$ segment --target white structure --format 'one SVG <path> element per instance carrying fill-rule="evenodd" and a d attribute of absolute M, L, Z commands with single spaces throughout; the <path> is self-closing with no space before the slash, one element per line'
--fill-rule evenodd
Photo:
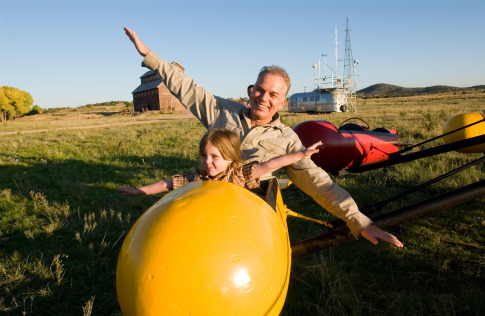
<path fill-rule="evenodd" d="M 344 67 L 343 76 L 339 77 L 337 70 L 337 29 L 335 29 L 335 71 L 326 65 L 326 54 L 321 54 L 325 59 L 325 75 L 322 79 L 320 75 L 320 59 L 318 64 L 313 64 L 314 72 L 314 83 L 315 87 L 312 92 L 295 93 L 289 97 L 289 102 L 288 109 L 290 113 L 322 113 L 356 111 L 356 96 L 355 67 L 359 62 L 353 59 L 351 48 L 349 26 L 347 17 Z M 331 71 L 331 75 L 327 78 L 327 66 Z M 318 67 L 318 78 L 316 73 Z"/>

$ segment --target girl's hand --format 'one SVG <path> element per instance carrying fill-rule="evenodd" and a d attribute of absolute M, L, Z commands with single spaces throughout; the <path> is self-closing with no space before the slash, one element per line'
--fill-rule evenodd
<path fill-rule="evenodd" d="M 322 145 L 322 142 L 320 141 L 304 149 L 302 152 L 304 154 L 304 158 L 306 158 L 314 154 L 319 152 L 319 149 L 315 148 Z"/>

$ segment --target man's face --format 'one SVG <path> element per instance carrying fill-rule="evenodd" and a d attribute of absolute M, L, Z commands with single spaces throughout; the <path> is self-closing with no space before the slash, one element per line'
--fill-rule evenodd
<path fill-rule="evenodd" d="M 260 76 L 255 84 L 253 91 L 250 97 L 251 103 L 250 117 L 252 121 L 256 121 L 257 125 L 267 124 L 271 122 L 274 115 L 280 110 L 281 110 L 286 103 L 287 86 L 283 78 L 278 75 L 267 73 Z"/>

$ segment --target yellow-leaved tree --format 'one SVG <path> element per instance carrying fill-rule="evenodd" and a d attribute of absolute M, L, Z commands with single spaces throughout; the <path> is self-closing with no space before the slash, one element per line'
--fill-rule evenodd
<path fill-rule="evenodd" d="M 5 86 L 0 86 L 0 120 L 4 122 L 17 116 L 20 116 L 30 111 L 32 107 L 33 103 L 33 99 L 29 93 L 25 91 L 20 90 L 16 88 Z"/>

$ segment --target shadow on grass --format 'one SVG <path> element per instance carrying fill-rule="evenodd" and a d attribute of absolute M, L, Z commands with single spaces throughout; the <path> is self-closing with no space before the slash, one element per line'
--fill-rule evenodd
<path fill-rule="evenodd" d="M 387 229 L 406 244 L 402 250 L 380 242 L 376 247 L 362 238 L 298 258 L 293 260 L 291 278 L 287 299 L 282 315 L 362 315 L 370 313 L 376 315 L 392 315 L 459 314 L 474 315 L 485 307 L 482 297 L 485 293 L 485 277 L 482 272 L 483 260 L 483 248 L 478 241 L 483 239 L 483 231 L 474 229 L 479 221 L 485 220 L 482 208 L 485 199 L 481 198 L 425 218 L 412 221 Z M 327 219 L 332 217 L 298 189 L 283 190 L 284 199 L 290 209 L 318 219 Z M 327 229 L 314 223 L 295 218 L 288 218 L 289 238 L 294 242 L 324 234 Z M 470 237 L 470 242 L 460 241 Z M 454 227 L 450 227 L 450 222 L 455 223 Z"/>
<path fill-rule="evenodd" d="M 29 196 L 29 192 L 42 193 L 51 202 L 67 202 L 71 208 L 79 208 L 86 211 L 93 210 L 115 208 L 126 205 L 127 201 L 142 200 L 154 201 L 159 195 L 148 197 L 127 197 L 117 191 L 118 186 L 134 186 L 148 184 L 139 182 L 146 178 L 151 178 L 155 181 L 163 179 L 161 176 L 169 178 L 173 174 L 183 172 L 189 172 L 197 165 L 197 161 L 179 157 L 153 156 L 141 158 L 137 156 L 116 157 L 119 163 L 94 163 L 71 159 L 59 161 L 51 161 L 43 162 L 33 157 L 19 157 L 18 159 L 25 163 L 21 164 L 0 167 L 0 189 L 10 188 L 13 194 L 24 196 Z M 116 165 L 130 165 L 125 167 L 120 167 Z"/>
<path fill-rule="evenodd" d="M 116 163 L 90 163 L 74 159 L 44 162 L 32 157 L 16 157 L 18 164 L 0 167 L 0 190 L 10 189 L 13 203 L 19 204 L 19 209 L 27 214 L 24 219 L 14 219 L 28 221 L 17 227 L 12 220 L 9 234 L 0 240 L 0 264 L 2 268 L 0 294 L 0 313 L 16 315 L 20 313 L 43 315 L 57 315 L 82 314 L 84 305 L 91 299 L 95 298 L 92 315 L 120 315 L 115 288 L 116 261 L 124 238 L 139 216 L 159 199 L 161 195 L 134 197 L 122 195 L 118 190 L 118 186 L 137 186 L 147 179 L 159 180 L 161 176 L 168 176 L 180 172 L 188 172 L 196 166 L 196 161 L 179 157 L 153 156 L 147 157 L 121 156 Z M 12 205 L 0 200 L 0 217 Z M 40 193 L 45 199 L 36 201 L 29 192 Z M 62 217 L 63 209 L 67 204 L 68 216 Z M 38 206 L 44 200 L 46 205 Z"/>
<path fill-rule="evenodd" d="M 30 200 L 30 191 L 42 193 L 50 203 L 68 203 L 71 213 L 64 223 L 51 233 L 45 232 L 29 237 L 22 231 L 15 232 L 12 238 L 0 244 L 1 263 L 5 271 L 0 292 L 3 306 L 12 307 L 11 314 L 62 315 L 82 313 L 83 306 L 94 296 L 93 315 L 120 315 L 116 294 L 116 260 L 124 238 L 136 219 L 150 206 L 159 199 L 160 195 L 140 197 L 125 196 L 116 191 L 119 186 L 144 184 L 139 182 L 190 170 L 196 165 L 196 161 L 179 157 L 153 156 L 141 158 L 137 156 L 122 156 L 115 164 L 89 163 L 73 159 L 43 163 L 32 157 L 19 157 L 20 164 L 0 168 L 0 189 L 10 188 L 13 194 Z M 406 248 L 398 250 L 382 244 L 375 246 L 363 240 L 354 241 L 319 253 L 324 257 L 333 257 L 318 271 L 314 267 L 322 262 L 321 257 L 312 255 L 294 260 L 288 296 L 282 315 L 325 314 L 411 314 L 437 314 L 447 313 L 446 304 L 454 305 L 451 310 L 468 314 L 483 307 L 482 299 L 485 287 L 483 276 L 463 273 L 459 256 L 458 245 L 443 244 L 431 237 L 417 235 L 414 225 L 391 230 L 406 243 Z M 308 197 L 298 189 L 292 187 L 282 193 L 290 209 L 316 218 L 325 212 Z M 291 241 L 312 237 L 326 231 L 316 225 L 296 218 L 288 221 Z M 428 257 L 418 255 L 420 246 Z M 335 273 L 328 275 L 327 269 L 334 269 Z M 342 281 L 347 282 L 339 287 L 335 286 Z M 444 306 L 432 306 L 437 302 Z M 443 267 L 447 263 L 451 268 Z"/>

